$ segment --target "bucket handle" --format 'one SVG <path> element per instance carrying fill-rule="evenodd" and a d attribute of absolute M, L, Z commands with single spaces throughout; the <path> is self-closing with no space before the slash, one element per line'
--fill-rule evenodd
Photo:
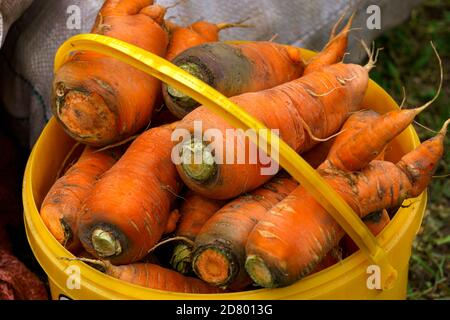
<path fill-rule="evenodd" d="M 386 252 L 379 244 L 376 238 L 353 210 L 341 197 L 306 161 L 281 139 L 270 131 L 260 122 L 254 118 L 219 92 L 193 76 L 164 59 L 143 49 L 120 40 L 106 36 L 95 34 L 79 34 L 68 39 L 60 46 L 55 56 L 54 67 L 55 73 L 69 57 L 70 53 L 74 51 L 92 51 L 113 57 L 153 76 L 187 94 L 223 118 L 230 124 L 236 128 L 245 130 L 252 129 L 259 133 L 256 138 L 249 134 L 251 141 L 268 154 L 270 149 L 279 155 L 278 162 L 287 172 L 307 189 L 322 206 L 326 209 L 358 246 L 380 270 L 381 276 L 382 290 L 388 290 L 392 288 L 397 278 L 397 272 L 390 263 Z M 267 136 L 260 135 L 260 132 L 267 132 Z"/>

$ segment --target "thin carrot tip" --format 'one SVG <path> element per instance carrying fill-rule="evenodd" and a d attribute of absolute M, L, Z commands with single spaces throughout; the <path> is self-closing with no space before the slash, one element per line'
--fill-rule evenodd
<path fill-rule="evenodd" d="M 443 126 L 441 130 L 440 131 L 441 134 L 446 135 L 448 127 L 450 123 L 450 118 L 445 121 Z"/>

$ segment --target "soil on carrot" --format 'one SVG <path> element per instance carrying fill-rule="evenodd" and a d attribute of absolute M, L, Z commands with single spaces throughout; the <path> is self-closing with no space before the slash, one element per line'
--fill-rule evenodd
<path fill-rule="evenodd" d="M 376 67 L 370 76 L 399 102 L 403 99 L 403 86 L 406 91 L 406 101 L 405 106 L 410 107 L 418 106 L 431 99 L 435 94 L 439 79 L 439 67 L 431 46 L 428 42 L 433 41 L 441 57 L 444 69 L 444 87 L 438 100 L 425 112 L 417 117 L 417 122 L 433 130 L 439 130 L 446 119 L 450 118 L 450 44 L 448 40 L 450 36 L 450 2 L 443 0 L 426 0 L 412 12 L 411 18 L 400 26 L 388 31 L 376 40 L 376 46 L 384 47 Z M 429 202 L 421 228 L 414 242 L 410 264 L 408 290 L 408 299 L 450 299 L 450 177 L 446 176 L 450 173 L 450 137 L 447 136 L 445 146 L 446 152 L 435 175 L 437 176 L 428 189 Z M 434 133 L 418 125 L 414 125 L 422 141 L 434 135 Z"/>

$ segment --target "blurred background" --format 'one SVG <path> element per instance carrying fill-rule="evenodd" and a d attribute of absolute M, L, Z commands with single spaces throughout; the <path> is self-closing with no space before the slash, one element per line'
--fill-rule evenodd
<path fill-rule="evenodd" d="M 403 86 L 406 91 L 406 107 L 420 106 L 434 96 L 439 80 L 439 65 L 429 41 L 433 41 L 441 57 L 444 69 L 444 86 L 440 96 L 428 111 L 418 116 L 417 122 L 433 130 L 438 130 L 450 115 L 450 2 L 445 0 L 427 0 L 412 11 L 410 19 L 376 39 L 376 45 L 384 48 L 379 59 L 377 66 L 372 73 L 371 77 L 387 91 L 400 104 L 403 98 Z M 428 204 L 425 217 L 419 234 L 415 240 L 410 265 L 408 295 L 408 299 L 450 299 L 450 177 L 445 175 L 450 174 L 450 138 L 447 134 L 445 147 L 447 151 L 442 159 L 431 185 L 428 190 Z M 422 140 L 430 138 L 434 133 L 418 125 L 414 125 L 417 132 Z"/>

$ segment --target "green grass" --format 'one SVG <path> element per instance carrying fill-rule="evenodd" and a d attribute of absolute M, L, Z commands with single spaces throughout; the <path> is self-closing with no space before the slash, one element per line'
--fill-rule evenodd
<path fill-rule="evenodd" d="M 443 0 L 425 0 L 423 4 L 413 11 L 410 19 L 400 26 L 387 32 L 376 41 L 377 47 L 384 47 L 376 67 L 372 74 L 372 78 L 384 88 L 400 103 L 403 98 L 403 86 L 406 90 L 406 107 L 414 107 L 422 105 L 433 97 L 436 92 L 439 81 L 439 64 L 429 41 L 433 41 L 441 57 L 444 69 L 444 85 L 440 96 L 432 106 L 416 119 L 419 123 L 433 130 L 439 130 L 446 119 L 450 118 L 450 2 Z M 429 201 L 425 217 L 419 234 L 414 241 L 409 273 L 408 299 L 450 299 L 450 177 L 434 178 L 429 189 Z M 450 138 L 448 133 L 445 144 L 446 152 L 435 175 L 440 176 L 450 174 Z M 422 141 L 430 137 L 435 133 L 414 125 Z"/>

